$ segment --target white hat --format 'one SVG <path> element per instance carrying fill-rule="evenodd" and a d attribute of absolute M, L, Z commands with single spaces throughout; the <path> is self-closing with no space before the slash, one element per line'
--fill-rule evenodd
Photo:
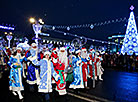
<path fill-rule="evenodd" d="M 21 50 L 22 52 L 22 48 L 21 47 L 17 47 L 16 50 Z"/>
<path fill-rule="evenodd" d="M 82 51 L 78 49 L 76 50 L 76 54 L 80 53 Z"/>
<path fill-rule="evenodd" d="M 61 47 L 60 50 L 61 52 L 61 50 L 65 50 L 65 47 Z"/>
<path fill-rule="evenodd" d="M 87 51 L 86 48 L 82 48 L 82 51 Z"/>
<path fill-rule="evenodd" d="M 93 52 L 95 52 L 95 50 L 93 49 L 88 50 L 92 53 Z"/>
<path fill-rule="evenodd" d="M 99 56 L 99 52 L 94 53 Z"/>
<path fill-rule="evenodd" d="M 48 51 L 47 50 L 44 54 L 44 57 L 47 53 L 50 57 L 51 53 Z"/>
<path fill-rule="evenodd" d="M 58 47 L 54 48 L 53 47 L 53 51 L 58 51 Z"/>
<path fill-rule="evenodd" d="M 36 43 L 32 43 L 31 45 L 32 47 L 37 46 Z"/>

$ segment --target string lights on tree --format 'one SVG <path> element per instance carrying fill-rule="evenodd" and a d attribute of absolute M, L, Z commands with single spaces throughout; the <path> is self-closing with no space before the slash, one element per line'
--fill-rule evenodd
<path fill-rule="evenodd" d="M 137 29 L 136 25 L 135 18 L 133 10 L 134 10 L 134 6 L 131 6 L 130 9 L 131 10 L 130 15 L 128 22 L 128 23 L 125 36 L 123 44 L 121 49 L 121 53 L 123 54 L 127 53 L 127 55 L 133 55 L 134 52 L 137 56 L 138 54 L 138 38 Z"/>

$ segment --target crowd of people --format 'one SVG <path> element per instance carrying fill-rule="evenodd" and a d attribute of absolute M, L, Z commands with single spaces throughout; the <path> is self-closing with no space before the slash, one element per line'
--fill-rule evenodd
<path fill-rule="evenodd" d="M 40 49 L 36 43 L 32 43 L 29 47 L 27 45 L 27 50 L 26 48 L 25 50 L 23 46 L 19 46 L 5 49 L 3 46 L 0 51 L 0 55 L 1 61 L 0 59 L 1 72 L 4 70 L 10 70 L 9 79 L 9 89 L 15 96 L 18 95 L 20 100 L 23 100 L 23 96 L 21 92 L 22 91 L 24 90 L 24 86 L 22 80 L 22 78 L 26 78 L 26 82 L 30 85 L 30 89 L 33 88 L 33 84 L 38 86 L 38 92 L 45 94 L 46 99 L 45 100 L 49 101 L 49 94 L 53 91 L 52 87 L 54 83 L 56 86 L 55 90 L 60 94 L 58 95 L 65 95 L 67 94 L 67 90 L 65 89 L 70 88 L 75 90 L 78 89 L 89 89 L 88 84 L 88 77 L 92 80 L 98 80 L 96 79 L 103 80 L 102 75 L 104 70 L 102 67 L 101 63 L 103 59 L 100 53 L 91 48 L 90 49 L 86 49 L 85 47 L 75 49 L 71 47 L 64 47 L 66 46 L 61 47 L 57 47 L 49 49 L 49 47 L 45 46 L 45 45 L 41 48 Z"/>
<path fill-rule="evenodd" d="M 112 68 L 122 70 L 131 72 L 138 71 L 138 56 L 134 55 L 136 54 L 130 55 L 126 55 L 128 54 L 123 55 L 118 53 L 110 54 L 105 53 L 102 57 L 103 57 L 103 61 L 102 66 L 105 68 Z"/>

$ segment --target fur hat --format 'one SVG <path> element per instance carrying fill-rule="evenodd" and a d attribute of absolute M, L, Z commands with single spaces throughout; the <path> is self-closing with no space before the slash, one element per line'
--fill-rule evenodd
<path fill-rule="evenodd" d="M 53 51 L 58 51 L 58 50 L 57 46 L 56 48 L 53 48 Z"/>
<path fill-rule="evenodd" d="M 60 51 L 63 50 L 65 51 L 65 47 L 61 47 L 60 50 Z"/>
<path fill-rule="evenodd" d="M 21 50 L 22 52 L 22 48 L 21 47 L 17 47 L 16 50 Z"/>
<path fill-rule="evenodd" d="M 81 52 L 80 48 L 79 50 L 78 48 L 75 53 L 77 54 Z"/>
<path fill-rule="evenodd" d="M 32 47 L 37 46 L 36 43 L 32 43 L 31 45 Z"/>
<path fill-rule="evenodd" d="M 51 53 L 48 51 L 47 50 L 44 54 L 44 57 L 47 53 L 50 57 Z"/>
<path fill-rule="evenodd" d="M 87 51 L 86 48 L 82 48 L 81 50 L 83 51 Z"/>
<path fill-rule="evenodd" d="M 93 52 L 95 52 L 95 50 L 93 49 L 88 50 L 92 53 Z"/>

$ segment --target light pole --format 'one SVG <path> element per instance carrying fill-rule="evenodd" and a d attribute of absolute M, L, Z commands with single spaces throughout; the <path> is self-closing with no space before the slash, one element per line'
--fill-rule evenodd
<path fill-rule="evenodd" d="M 33 29 L 36 35 L 35 36 L 35 41 L 38 47 L 38 34 L 41 33 L 42 25 L 40 25 L 45 23 L 41 20 L 43 19 L 39 19 L 38 21 L 33 18 L 29 18 L 31 19 L 29 20 L 32 24 Z"/>
<path fill-rule="evenodd" d="M 12 34 L 12 32 L 9 33 L 5 32 L 6 37 L 8 41 L 8 48 L 10 48 L 10 42 L 13 37 Z"/>

